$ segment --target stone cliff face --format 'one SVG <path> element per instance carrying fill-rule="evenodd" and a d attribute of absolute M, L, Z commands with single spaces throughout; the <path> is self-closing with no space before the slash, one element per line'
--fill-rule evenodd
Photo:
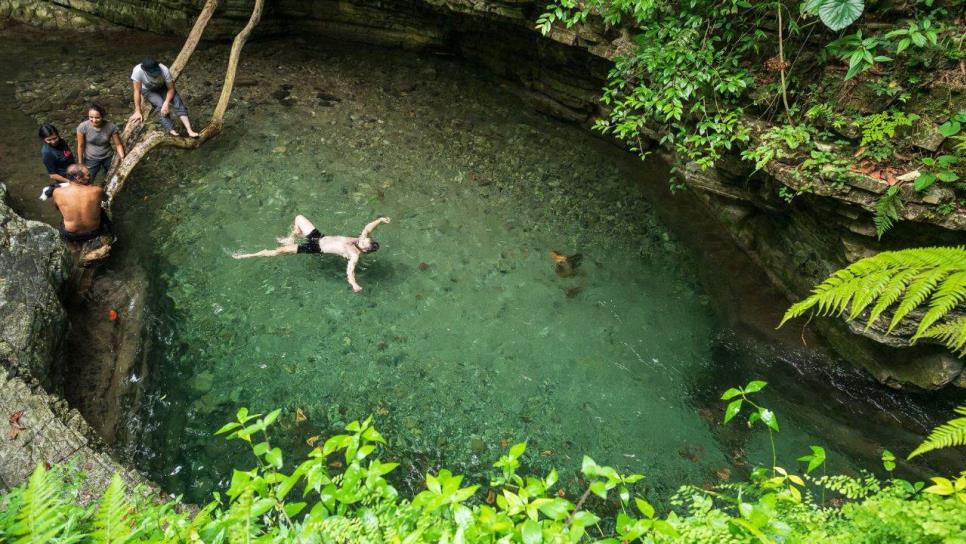
<path fill-rule="evenodd" d="M 612 58 L 631 47 L 631 38 L 624 30 L 591 23 L 576 29 L 557 29 L 546 40 L 531 28 L 544 3 L 532 0 L 281 0 L 268 4 L 259 34 L 287 33 L 455 54 L 483 65 L 495 73 L 519 84 L 515 88 L 536 110 L 586 126 L 600 111 L 597 99 Z M 747 164 L 727 160 L 713 171 L 685 170 L 687 181 L 743 248 L 751 254 L 790 298 L 800 298 L 831 272 L 859 258 L 884 249 L 962 243 L 966 222 L 962 214 L 940 215 L 931 207 L 939 200 L 934 193 L 904 195 L 902 213 L 904 220 L 890 235 L 888 245 L 877 242 L 870 215 L 884 184 L 874 179 L 854 181 L 833 191 L 810 188 L 790 204 L 777 197 L 780 188 L 801 193 L 803 182 L 778 163 L 753 176 Z M 936 345 L 908 346 L 908 335 L 883 336 L 880 331 L 851 330 L 842 324 L 820 319 L 817 325 L 838 351 L 885 383 L 935 389 L 951 383 L 966 388 L 963 362 Z M 116 24 L 167 33 L 186 34 L 203 0 L 144 2 L 132 0 L 0 0 L 0 16 L 49 27 L 65 26 L 94 29 Z M 208 30 L 208 36 L 226 38 L 244 23 L 252 0 L 223 0 Z"/>
<path fill-rule="evenodd" d="M 66 315 L 60 300 L 61 287 L 68 273 L 67 253 L 55 230 L 46 224 L 25 220 L 17 215 L 4 203 L 6 188 L 0 183 L 0 360 L 9 369 L 28 379 L 34 379 L 51 391 L 60 391 L 60 381 L 53 368 L 53 361 L 62 355 L 63 340 L 67 329 Z"/>
<path fill-rule="evenodd" d="M 120 473 L 128 484 L 142 483 L 143 478 L 113 460 L 78 411 L 70 408 L 61 396 L 60 369 L 56 363 L 63 359 L 68 317 L 61 302 L 61 295 L 69 270 L 67 250 L 54 229 L 46 224 L 21 218 L 4 203 L 6 187 L 0 182 L 0 412 L 3 426 L 0 441 L 0 491 L 24 481 L 38 464 L 72 461 L 83 468 L 88 477 L 82 486 L 81 497 L 85 501 L 104 490 L 115 472 Z"/>

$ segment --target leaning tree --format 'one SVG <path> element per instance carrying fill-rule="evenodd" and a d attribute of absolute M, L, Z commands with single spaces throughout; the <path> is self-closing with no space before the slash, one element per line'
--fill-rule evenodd
<path fill-rule="evenodd" d="M 250 18 L 247 23 L 235 37 L 230 51 L 221 93 L 208 124 L 201 130 L 198 138 L 175 136 L 161 130 L 151 130 L 146 127 L 143 119 L 147 119 L 153 107 L 146 99 L 142 99 L 142 110 L 145 114 L 142 120 L 129 119 L 122 133 L 122 139 L 128 152 L 122 161 L 116 155 L 111 168 L 112 173 L 106 186 L 108 212 L 114 200 L 140 161 L 153 149 L 164 146 L 186 149 L 198 148 L 223 130 L 224 118 L 233 89 L 241 51 L 255 27 L 260 21 L 265 0 L 255 0 Z M 188 63 L 198 44 L 218 4 L 218 0 L 206 0 L 180 52 L 170 67 L 171 76 L 176 79 Z M 97 247 L 84 247 L 81 251 L 81 262 L 86 264 L 106 257 L 110 253 L 112 237 L 103 237 Z"/>

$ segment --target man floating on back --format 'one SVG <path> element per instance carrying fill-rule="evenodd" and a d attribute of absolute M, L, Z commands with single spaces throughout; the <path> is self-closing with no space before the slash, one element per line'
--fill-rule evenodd
<path fill-rule="evenodd" d="M 359 237 L 335 236 L 323 235 L 308 219 L 301 215 L 296 215 L 290 235 L 279 239 L 280 246 L 275 249 L 268 249 L 248 254 L 237 253 L 232 256 L 237 259 L 255 257 L 271 257 L 281 255 L 306 253 L 311 254 L 332 254 L 341 256 L 348 260 L 346 275 L 348 282 L 354 292 L 359 292 L 363 289 L 356 281 L 354 273 L 359 257 L 365 253 L 372 253 L 379 249 L 379 244 L 369 237 L 375 228 L 381 224 L 389 224 L 391 220 L 387 217 L 381 217 L 366 225 Z M 302 236 L 306 239 L 305 243 L 295 244 L 295 236 Z"/>

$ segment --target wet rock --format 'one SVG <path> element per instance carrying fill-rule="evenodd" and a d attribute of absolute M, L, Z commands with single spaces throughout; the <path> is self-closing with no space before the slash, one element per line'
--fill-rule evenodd
<path fill-rule="evenodd" d="M 60 356 L 67 325 L 66 313 L 61 303 L 60 294 L 68 273 L 68 254 L 54 229 L 46 224 L 22 219 L 5 204 L 6 187 L 0 183 L 0 360 L 6 368 L 36 379 L 47 388 L 59 390 L 59 378 L 53 375 L 53 361 Z"/>
<path fill-rule="evenodd" d="M 48 463 L 53 464 L 71 461 L 84 469 L 84 477 L 80 491 L 80 500 L 85 503 L 98 496 L 107 486 L 113 474 L 118 473 L 130 488 L 147 482 L 139 474 L 117 462 L 106 452 L 77 410 L 57 409 L 58 399 L 30 386 L 22 380 L 0 372 L 0 411 L 6 424 L 8 414 L 24 411 L 17 424 L 22 428 L 13 439 L 5 435 L 0 440 L 0 491 L 18 485 L 26 480 L 38 464 Z"/>

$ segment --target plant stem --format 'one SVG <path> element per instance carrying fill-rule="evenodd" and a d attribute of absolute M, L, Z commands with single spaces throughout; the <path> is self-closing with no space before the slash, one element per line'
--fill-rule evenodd
<path fill-rule="evenodd" d="M 577 502 L 574 510 L 568 518 L 566 522 L 565 526 L 569 527 L 575 515 L 582 507 L 584 503 L 588 497 L 591 491 L 589 485 L 588 487 Z"/>
<path fill-rule="evenodd" d="M 783 103 L 788 121 L 791 126 L 794 126 L 794 121 L 791 116 L 787 93 L 785 74 L 785 63 L 783 45 L 783 31 L 782 4 L 778 0 L 777 5 L 778 28 L 779 38 L 778 46 L 779 50 L 780 74 L 782 97 Z"/>

